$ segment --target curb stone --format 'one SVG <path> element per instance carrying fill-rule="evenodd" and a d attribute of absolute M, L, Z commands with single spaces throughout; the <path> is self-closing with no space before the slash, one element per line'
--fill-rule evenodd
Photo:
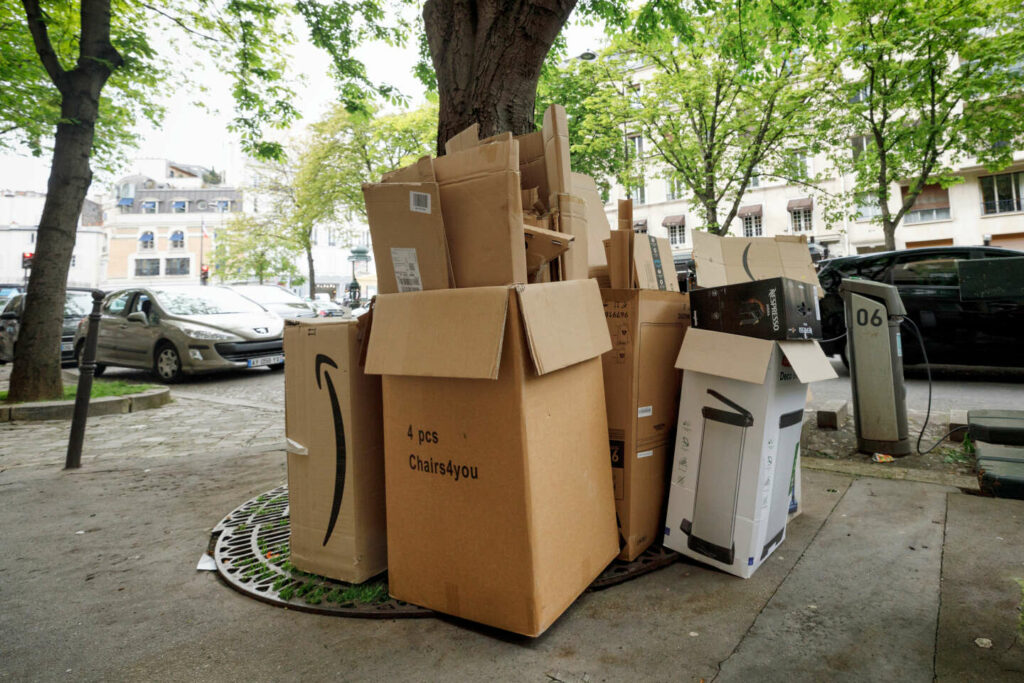
<path fill-rule="evenodd" d="M 803 468 L 862 477 L 919 482 L 950 486 L 970 491 L 980 491 L 977 477 L 925 470 L 894 467 L 883 464 L 853 462 L 806 456 L 801 459 Z"/>
<path fill-rule="evenodd" d="M 94 398 L 90 400 L 88 415 L 90 417 L 125 413 L 157 408 L 169 403 L 171 399 L 170 392 L 167 386 L 134 394 L 122 396 Z M 62 400 L 0 406 L 0 422 L 18 421 L 70 420 L 74 412 L 75 400 Z"/>

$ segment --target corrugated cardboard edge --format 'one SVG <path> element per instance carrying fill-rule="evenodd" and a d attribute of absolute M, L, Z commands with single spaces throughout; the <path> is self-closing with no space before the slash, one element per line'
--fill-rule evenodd
<path fill-rule="evenodd" d="M 767 370 L 774 348 L 775 341 L 692 328 L 687 330 L 675 364 L 676 369 L 689 370 L 756 384 L 764 384 L 767 376 Z"/>
<path fill-rule="evenodd" d="M 435 182 L 435 178 L 433 170 L 432 160 L 430 156 L 423 156 L 414 163 L 409 166 L 394 170 L 383 175 L 381 181 L 383 183 L 402 183 Z"/>
<path fill-rule="evenodd" d="M 541 375 L 599 356 L 612 348 L 600 293 L 596 281 L 588 279 L 516 287 L 519 298 L 521 316 L 535 370 Z"/>
<path fill-rule="evenodd" d="M 456 134 L 445 143 L 445 153 L 450 154 L 479 145 L 479 124 L 475 123 Z"/>

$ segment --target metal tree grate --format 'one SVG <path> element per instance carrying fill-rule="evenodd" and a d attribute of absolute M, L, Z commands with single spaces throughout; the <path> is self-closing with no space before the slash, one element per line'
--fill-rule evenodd
<path fill-rule="evenodd" d="M 386 573 L 363 584 L 354 585 L 300 571 L 291 565 L 289 548 L 290 530 L 287 486 L 280 486 L 246 502 L 227 515 L 212 531 L 211 548 L 220 575 L 231 587 L 247 595 L 268 603 L 293 609 L 339 616 L 389 618 L 432 616 L 432 611 L 393 599 L 388 594 Z M 672 564 L 681 556 L 660 546 L 653 546 L 632 562 L 615 561 L 589 586 L 588 591 L 605 589 Z"/>
<path fill-rule="evenodd" d="M 242 593 L 268 603 L 293 609 L 340 616 L 390 618 L 432 616 L 432 611 L 393 599 L 388 595 L 386 575 L 355 585 L 300 571 L 290 564 L 289 540 L 290 536 L 287 486 L 281 486 L 248 501 L 225 517 L 212 531 L 213 554 L 219 573 L 229 585 Z"/>

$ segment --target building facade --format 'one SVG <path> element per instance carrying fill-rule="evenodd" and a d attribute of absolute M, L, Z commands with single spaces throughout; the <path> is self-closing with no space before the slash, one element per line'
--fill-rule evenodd
<path fill-rule="evenodd" d="M 937 185 L 926 187 L 895 231 L 897 249 L 944 245 L 991 245 L 1024 250 L 1024 152 L 1017 152 L 1011 166 L 997 173 L 990 173 L 977 164 L 965 163 L 957 170 L 964 181 L 945 189 Z M 884 237 L 880 223 L 873 220 L 878 214 L 877 208 L 869 205 L 846 213 L 839 221 L 827 222 L 823 207 L 804 186 L 753 180 L 741 202 L 737 216 L 731 224 L 729 234 L 746 236 L 805 235 L 809 241 L 822 245 L 832 257 L 884 250 Z M 687 199 L 683 190 L 664 178 L 665 172 L 651 157 L 646 185 L 633 190 L 635 229 L 669 238 L 674 252 L 684 254 L 692 251 L 691 231 L 702 226 L 701 213 Z M 825 191 L 834 194 L 847 191 L 853 184 L 850 178 L 838 174 L 820 185 Z M 614 186 L 606 210 L 611 224 L 615 225 L 617 200 L 626 198 L 626 189 Z M 805 159 L 809 176 L 828 171 L 829 167 L 824 157 Z M 894 184 L 891 195 L 890 211 L 897 212 L 907 187 Z"/>
<path fill-rule="evenodd" d="M 23 254 L 35 254 L 39 222 L 46 197 L 45 193 L 26 191 L 0 190 L 0 283 L 25 285 L 29 272 L 21 267 Z M 86 199 L 78 222 L 76 240 L 66 285 L 76 287 L 97 287 L 103 282 L 107 253 L 107 239 L 102 224 L 102 210 L 99 203 Z"/>
<path fill-rule="evenodd" d="M 243 209 L 243 193 L 238 189 L 220 182 L 210 170 L 199 166 L 150 159 L 137 161 L 132 174 L 120 179 L 104 204 L 104 225 L 109 239 L 109 251 L 105 283 L 110 287 L 141 284 L 200 283 L 204 267 L 211 268 L 217 231 Z"/>

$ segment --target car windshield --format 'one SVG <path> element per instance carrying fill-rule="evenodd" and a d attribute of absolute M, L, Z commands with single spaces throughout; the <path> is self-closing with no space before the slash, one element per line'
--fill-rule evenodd
<path fill-rule="evenodd" d="M 265 312 L 262 307 L 231 290 L 213 287 L 193 286 L 195 287 L 180 287 L 151 290 L 157 301 L 164 310 L 173 315 L 199 315 Z"/>
<path fill-rule="evenodd" d="M 92 307 L 92 297 L 91 292 L 86 292 L 72 291 L 67 293 L 64 309 L 64 317 L 79 317 L 88 315 Z"/>
<path fill-rule="evenodd" d="M 243 295 L 261 303 L 288 303 L 290 304 L 303 301 L 299 297 L 286 290 L 273 286 L 240 286 L 235 289 Z"/>

